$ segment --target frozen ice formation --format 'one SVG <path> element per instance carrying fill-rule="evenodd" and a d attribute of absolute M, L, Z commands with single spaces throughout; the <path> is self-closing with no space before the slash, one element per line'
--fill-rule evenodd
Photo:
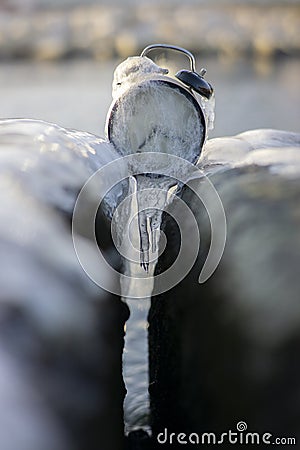
<path fill-rule="evenodd" d="M 87 179 L 100 167 L 118 157 L 111 144 L 86 133 L 66 130 L 53 124 L 32 120 L 0 120 L 0 314 L 0 394 L 1 398 L 0 425 L 1 449 L 6 450 L 62 450 L 92 449 L 118 447 L 117 441 L 122 437 L 122 392 L 120 363 L 123 324 L 126 318 L 120 319 L 121 302 L 117 302 L 92 282 L 79 264 L 73 245 L 71 230 L 73 208 L 78 194 Z M 93 262 L 99 259 L 93 244 L 85 235 L 85 211 L 83 211 L 78 236 L 88 258 Z M 98 189 L 95 185 L 86 195 L 86 209 L 99 202 Z M 108 336 L 111 341 L 110 346 L 106 346 Z"/>
<path fill-rule="evenodd" d="M 223 170 L 229 167 L 242 167 L 251 164 L 261 166 L 265 166 L 273 173 L 279 173 L 283 176 L 288 177 L 298 176 L 300 172 L 300 155 L 299 151 L 300 139 L 299 133 L 280 130 L 268 129 L 258 129 L 246 131 L 235 136 L 216 138 L 207 141 L 204 147 L 198 162 L 198 166 L 206 173 L 210 173 L 219 170 Z"/>
<path fill-rule="evenodd" d="M 168 73 L 168 69 L 163 68 L 155 64 L 150 58 L 137 56 L 135 57 L 130 57 L 118 65 L 114 73 L 112 88 L 112 93 L 113 99 L 120 97 L 125 91 L 143 79 L 157 75 L 162 75 Z"/>
<path fill-rule="evenodd" d="M 168 69 L 160 67 L 146 57 L 130 57 L 115 69 L 112 91 L 114 101 L 108 114 L 107 123 L 107 135 L 120 155 L 125 156 L 131 154 L 149 154 L 148 163 L 148 174 L 146 166 L 137 177 L 138 224 L 140 237 L 140 261 L 143 268 L 148 272 L 150 259 L 149 251 L 155 252 L 158 246 L 159 234 L 162 213 L 167 203 L 167 193 L 170 188 L 177 184 L 177 180 L 169 175 L 174 172 L 174 160 L 167 161 L 164 167 L 160 167 L 160 176 L 154 176 L 153 172 L 156 162 L 154 153 L 178 156 L 194 164 L 198 160 L 205 137 L 204 118 L 197 108 L 197 101 L 173 78 L 163 76 L 168 73 Z M 209 101 L 202 100 L 201 104 L 210 129 L 213 121 L 214 100 Z M 138 171 L 138 167 L 129 167 L 129 171 L 134 174 Z M 178 172 L 180 172 L 180 162 L 178 162 Z"/>

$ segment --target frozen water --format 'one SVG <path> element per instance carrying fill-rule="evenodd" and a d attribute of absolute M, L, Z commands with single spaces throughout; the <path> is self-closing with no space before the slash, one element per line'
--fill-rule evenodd
<path fill-rule="evenodd" d="M 196 102 L 188 91 L 179 87 L 171 77 L 162 77 L 169 70 L 160 67 L 146 57 L 134 57 L 128 59 L 119 65 L 115 71 L 113 85 L 113 94 L 114 102 L 108 115 L 107 124 L 107 130 L 110 140 L 121 155 L 156 152 L 179 156 L 191 162 L 197 162 L 205 136 L 205 125 Z M 162 177 L 153 179 L 143 176 L 138 178 L 137 190 L 139 209 L 139 224 L 141 259 L 141 264 L 148 272 L 150 241 L 156 249 L 158 232 L 160 228 L 161 215 L 166 204 L 167 190 L 174 185 L 174 180 L 168 179 L 168 174 L 170 166 L 160 167 Z M 214 101 L 201 100 L 205 117 L 211 129 L 213 122 Z M 149 163 L 148 172 L 152 171 L 156 163 L 155 158 L 149 155 Z M 161 188 L 166 194 L 158 193 L 159 198 L 150 191 L 154 189 Z M 148 191 L 140 195 L 147 187 Z"/>
<path fill-rule="evenodd" d="M 205 172 L 209 173 L 229 167 L 242 167 L 250 164 L 266 166 L 274 173 L 279 173 L 283 176 L 298 176 L 300 172 L 300 156 L 299 152 L 300 140 L 300 134 L 286 131 L 269 129 L 258 129 L 245 132 L 232 136 L 212 139 L 207 141 L 197 165 Z"/>
<path fill-rule="evenodd" d="M 125 92 L 130 88 L 138 83 L 143 79 L 145 80 L 148 77 L 152 77 L 155 75 L 162 75 L 168 73 L 168 69 L 161 67 L 157 65 L 150 59 L 146 57 L 130 57 L 118 65 L 114 73 L 112 88 L 112 93 L 113 99 L 117 99 Z"/>
<path fill-rule="evenodd" d="M 122 156 L 134 153 L 157 152 L 170 154 L 182 157 L 191 162 L 195 162 L 200 155 L 201 147 L 204 137 L 204 125 L 194 105 L 179 88 L 168 85 L 159 78 L 152 79 L 130 88 L 123 97 L 119 98 L 114 104 L 109 121 L 109 138 L 117 150 Z"/>
<path fill-rule="evenodd" d="M 140 427 L 149 431 L 148 363 L 147 342 L 147 316 L 153 285 L 153 276 L 158 255 L 158 245 L 163 212 L 168 202 L 168 192 L 177 182 L 173 175 L 182 171 L 180 160 L 176 163 L 178 167 L 174 167 L 174 161 L 166 157 L 163 165 L 157 163 L 156 153 L 174 155 L 195 163 L 199 157 L 205 136 L 205 119 L 210 130 L 213 126 L 214 112 L 214 101 L 199 100 L 205 117 L 200 112 L 196 101 L 187 90 L 180 88 L 175 80 L 164 76 L 169 70 L 158 66 L 146 57 L 129 58 L 118 66 L 114 74 L 113 89 L 113 102 L 107 118 L 107 135 L 121 156 L 143 153 L 149 156 L 142 166 L 138 157 L 129 165 L 129 175 L 135 175 L 136 182 L 131 179 L 130 186 L 132 195 L 130 203 L 124 204 L 116 212 L 115 225 L 121 246 L 126 253 L 124 261 L 124 275 L 131 277 L 144 277 L 143 292 L 138 292 L 133 278 L 121 277 L 123 299 L 130 305 L 131 315 L 126 327 L 125 346 L 123 369 L 127 392 L 124 406 L 126 434 Z M 138 295 L 142 298 L 136 300 L 131 298 Z M 160 175 L 153 175 L 154 170 Z"/>

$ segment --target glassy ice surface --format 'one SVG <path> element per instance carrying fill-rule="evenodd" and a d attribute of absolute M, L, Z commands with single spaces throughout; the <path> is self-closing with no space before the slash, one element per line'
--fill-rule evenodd
<path fill-rule="evenodd" d="M 124 411 L 125 433 L 142 428 L 150 433 L 149 418 L 149 411 L 150 407 L 149 402 L 148 387 L 149 383 L 148 370 L 148 325 L 147 318 L 150 305 L 150 298 L 144 298 L 140 299 L 125 299 L 130 309 L 130 317 L 126 324 L 125 348 L 123 358 L 123 374 L 127 390 L 127 394 L 124 403 Z"/>
<path fill-rule="evenodd" d="M 128 305 L 130 310 L 130 315 L 125 327 L 125 346 L 123 354 L 123 376 L 127 391 L 124 403 L 124 422 L 126 434 L 137 429 L 141 428 L 150 433 L 150 406 L 148 390 L 149 381 L 148 370 L 148 323 L 147 319 L 150 306 L 150 300 L 153 287 L 153 274 L 157 255 L 151 252 L 152 260 L 149 265 L 149 270 L 147 273 L 140 263 L 140 241 L 138 217 L 138 205 L 136 191 L 136 183 L 131 177 L 130 182 L 130 190 L 133 195 L 130 204 L 130 211 L 125 209 L 125 213 L 120 212 L 119 222 L 123 222 L 129 216 L 128 220 L 129 224 L 128 229 L 123 225 L 123 234 L 128 234 L 128 240 L 125 241 L 125 247 L 123 250 L 128 259 L 124 259 L 124 277 L 120 277 L 123 299 Z M 134 278 L 144 277 L 144 281 L 142 287 L 142 292 L 138 287 Z M 142 297 L 140 298 L 132 298 L 133 295 Z"/>
<path fill-rule="evenodd" d="M 134 153 L 141 153 L 158 152 L 183 157 L 191 162 L 195 162 L 199 156 L 204 133 L 204 123 L 189 92 L 161 82 L 162 75 L 157 73 L 161 68 L 147 58 L 135 57 L 122 62 L 115 72 L 113 86 L 113 95 L 116 100 L 110 114 L 108 124 L 110 140 L 122 156 Z M 147 273 L 149 265 L 149 247 L 151 239 L 151 235 L 155 236 L 155 230 L 159 230 L 161 217 L 154 208 L 164 209 L 167 195 L 154 195 L 153 188 L 165 189 L 166 179 L 161 184 L 161 179 L 154 179 L 149 186 L 149 177 L 138 176 L 137 190 L 151 189 L 150 194 L 137 199 L 139 212 L 138 217 L 140 241 L 140 262 Z M 173 82 L 171 78 L 165 77 L 168 83 Z M 148 233 L 148 222 L 150 226 L 150 233 Z"/>

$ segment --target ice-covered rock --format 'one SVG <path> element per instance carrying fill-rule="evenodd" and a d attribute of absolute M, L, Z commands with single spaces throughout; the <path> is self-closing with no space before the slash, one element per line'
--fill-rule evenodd
<path fill-rule="evenodd" d="M 193 270 L 179 285 L 163 295 L 153 299 L 150 317 L 150 391 L 152 399 L 154 434 L 163 431 L 165 427 L 171 432 L 217 432 L 236 431 L 238 421 L 245 421 L 249 432 L 270 433 L 274 436 L 300 437 L 299 418 L 300 413 L 298 400 L 300 367 L 297 356 L 300 348 L 299 264 L 300 260 L 299 168 L 300 134 L 273 130 L 254 130 L 233 137 L 216 139 L 207 142 L 198 164 L 208 174 L 222 201 L 227 219 L 227 240 L 224 254 L 218 269 L 206 283 L 198 284 L 197 279 L 208 252 L 211 236 L 210 222 L 202 203 L 188 188 L 183 191 L 182 198 L 189 206 L 197 220 L 201 234 L 201 251 Z M 166 219 L 164 230 L 169 243 L 157 266 L 158 272 L 165 270 L 175 258 L 179 248 L 180 236 L 171 221 Z M 182 215 L 181 230 L 189 230 L 192 225 L 186 217 Z M 205 188 L 200 178 L 195 184 L 200 190 Z M 191 252 L 196 242 L 190 241 L 186 244 Z"/>
<path fill-rule="evenodd" d="M 53 124 L 30 120 L 2 120 L 0 124 L 0 313 L 1 328 L 0 370 L 0 444 L 1 450 L 46 450 L 103 449 L 120 448 L 123 434 L 122 403 L 124 391 L 121 373 L 121 362 L 123 326 L 127 316 L 126 306 L 94 284 L 79 264 L 73 245 L 71 231 L 72 212 L 79 191 L 90 176 L 100 167 L 116 158 L 115 150 L 107 143 L 89 134 L 63 129 Z M 96 260 L 97 251 L 84 233 L 84 216 L 83 212 L 80 240 L 89 259 Z M 86 195 L 86 209 L 100 201 L 94 184 L 94 192 L 91 188 Z M 104 220 L 97 220 L 97 231 L 100 236 L 108 232 Z"/>

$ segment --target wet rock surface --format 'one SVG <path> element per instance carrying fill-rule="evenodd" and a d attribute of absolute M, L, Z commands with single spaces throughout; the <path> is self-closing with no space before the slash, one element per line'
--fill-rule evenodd
<path fill-rule="evenodd" d="M 198 222 L 201 235 L 201 250 L 194 268 L 182 282 L 170 291 L 153 299 L 149 318 L 150 364 L 150 390 L 152 406 L 154 436 L 164 431 L 179 433 L 226 432 L 230 429 L 237 432 L 236 425 L 240 420 L 247 423 L 249 432 L 272 433 L 272 439 L 283 436 L 299 437 L 299 377 L 300 369 L 298 357 L 300 342 L 299 263 L 300 259 L 299 168 L 299 135 L 268 131 L 261 131 L 239 136 L 227 143 L 225 138 L 208 142 L 199 164 L 210 177 L 223 203 L 227 221 L 227 240 L 224 254 L 218 269 L 206 283 L 198 285 L 198 277 L 208 251 L 210 240 L 210 224 L 202 203 L 188 188 L 181 196 L 192 210 Z M 166 216 L 165 224 L 168 246 L 159 262 L 158 271 L 164 270 L 175 259 L 179 246 L 179 233 L 173 222 Z M 183 219 L 183 226 L 187 228 L 192 225 Z"/>
<path fill-rule="evenodd" d="M 125 392 L 121 370 L 124 322 L 128 319 L 128 308 L 116 297 L 105 292 L 92 282 L 78 262 L 72 241 L 71 222 L 74 203 L 83 184 L 95 170 L 115 157 L 113 148 L 89 134 L 66 130 L 40 121 L 11 121 L 0 121 L 0 184 L 1 188 L 0 231 L 0 338 L 0 395 L 1 399 L 0 450 L 32 450 L 121 449 L 123 444 L 123 414 L 122 405 Z M 100 213 L 97 224 L 97 232 L 108 252 L 110 251 L 109 232 Z M 96 251 L 84 232 L 84 211 L 79 238 L 85 246 L 87 255 L 93 260 Z M 97 192 L 90 190 L 86 198 L 87 208 L 97 201 Z"/>

